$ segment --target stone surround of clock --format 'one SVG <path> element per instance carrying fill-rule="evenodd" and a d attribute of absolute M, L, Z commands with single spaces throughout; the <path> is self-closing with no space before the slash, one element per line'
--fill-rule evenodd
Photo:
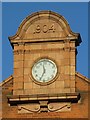
<path fill-rule="evenodd" d="M 76 98 L 77 100 L 78 96 L 78 95 L 75 90 L 75 79 L 76 63 L 77 45 L 78 47 L 81 41 L 80 34 L 72 32 L 67 22 L 64 18 L 64 17 L 58 14 L 51 11 L 41 11 L 32 14 L 25 19 L 21 24 L 15 36 L 9 37 L 9 39 L 13 48 L 14 56 L 14 75 L 13 90 L 13 94 L 10 98 L 9 96 L 9 101 L 16 101 L 14 100 L 20 101 L 20 99 L 25 101 L 30 100 L 36 100 L 40 98 L 39 104 L 40 102 L 41 106 L 43 104 L 41 101 L 46 100 L 46 96 L 47 98 L 47 102 L 51 96 L 52 101 L 54 99 L 58 99 L 62 100 L 62 95 L 67 100 L 68 96 L 72 99 Z M 56 96 L 58 95 L 59 97 Z M 30 97 L 33 96 L 35 97 Z"/>
<path fill-rule="evenodd" d="M 47 85 L 51 83 L 51 81 L 52 83 L 54 79 L 55 80 L 56 75 L 57 77 L 57 66 L 56 65 L 52 60 L 48 59 L 44 58 L 46 59 L 41 59 L 34 63 L 34 64 L 32 68 L 32 77 L 34 78 L 32 78 L 37 84 L 42 85 Z"/>

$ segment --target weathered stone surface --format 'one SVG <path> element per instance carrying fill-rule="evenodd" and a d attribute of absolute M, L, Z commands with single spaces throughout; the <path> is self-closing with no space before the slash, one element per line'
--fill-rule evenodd
<path fill-rule="evenodd" d="M 39 12 L 32 14 L 33 15 L 27 17 L 21 24 L 15 36 L 9 38 L 11 43 L 14 48 L 13 53 L 14 51 L 14 71 L 13 78 L 9 78 L 7 81 L 2 83 L 3 94 L 2 99 L 3 99 L 2 103 L 3 107 L 2 112 L 3 110 L 3 118 L 47 118 L 45 117 L 52 118 L 82 118 L 87 118 L 88 116 L 88 110 L 87 112 L 88 104 L 88 100 L 87 95 L 88 87 L 87 80 L 78 74 L 76 74 L 76 65 L 75 61 L 76 57 L 76 48 L 78 44 L 79 46 L 80 35 L 72 32 L 67 22 L 62 16 L 50 11 L 41 11 L 43 12 Z M 43 58 L 44 59 L 51 59 L 56 64 L 57 68 L 57 74 L 54 79 L 46 83 L 42 83 L 35 80 L 32 74 L 32 68 L 36 62 Z M 81 97 L 83 98 L 82 103 L 83 104 L 75 103 L 71 104 L 65 103 L 59 101 L 59 103 L 57 102 L 59 98 L 60 97 L 64 97 L 62 98 L 67 99 L 69 96 L 63 96 L 64 95 L 78 93 L 76 92 L 81 92 Z M 8 101 L 6 95 L 13 96 L 13 97 L 18 96 L 17 101 L 20 100 L 25 102 L 28 100 L 32 100 L 32 103 L 24 104 L 25 103 L 21 104 L 19 102 L 19 105 L 13 106 L 8 105 Z M 63 110 L 60 110 L 60 107 L 64 107 L 62 106 L 67 105 Z M 40 95 L 43 95 L 41 102 L 40 99 Z M 51 98 L 55 102 L 50 103 Z M 81 110 L 86 109 L 86 113 Z M 37 102 L 39 103 L 34 103 L 35 100 L 39 101 Z M 24 96 L 33 96 L 28 98 Z M 85 90 L 86 94 L 82 92 Z M 35 94 L 37 97 L 33 97 Z M 58 96 L 59 94 L 62 95 L 62 96 Z M 70 96 L 71 97 L 77 97 L 75 96 Z M 38 112 L 39 114 L 36 113 Z M 46 112 L 44 113 L 41 112 Z"/>

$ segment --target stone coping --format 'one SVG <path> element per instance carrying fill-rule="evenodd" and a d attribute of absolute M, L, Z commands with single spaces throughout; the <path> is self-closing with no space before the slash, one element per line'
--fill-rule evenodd
<path fill-rule="evenodd" d="M 74 74 L 88 83 L 90 83 L 90 79 L 89 79 L 78 72 L 77 72 Z"/>

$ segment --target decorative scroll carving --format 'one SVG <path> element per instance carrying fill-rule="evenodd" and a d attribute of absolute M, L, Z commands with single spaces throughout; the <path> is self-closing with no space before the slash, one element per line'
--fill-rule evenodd
<path fill-rule="evenodd" d="M 48 112 L 55 112 L 66 111 L 70 111 L 71 109 L 71 103 L 52 103 L 48 104 Z"/>
<path fill-rule="evenodd" d="M 38 103 L 24 104 L 18 105 L 18 113 L 33 113 L 46 112 L 58 112 L 67 111 L 71 111 L 71 103 L 65 103 L 61 102 L 63 103 L 59 102 L 53 103 L 48 103 L 48 101 L 41 101 Z"/>
<path fill-rule="evenodd" d="M 36 104 L 34 103 L 30 104 L 24 104 L 18 105 L 18 113 L 31 113 L 40 112 L 40 106 L 37 102 Z"/>
<path fill-rule="evenodd" d="M 70 111 L 71 109 L 71 103 L 77 102 L 77 104 L 80 99 L 81 98 L 79 93 L 72 93 L 72 94 L 67 93 L 65 94 L 55 94 L 49 95 L 47 96 L 46 94 L 38 95 L 28 95 L 22 96 L 24 95 L 19 96 L 21 95 L 17 96 L 8 96 L 8 102 L 10 105 L 14 105 L 18 106 L 18 113 L 33 113 L 37 112 L 35 113 L 44 112 L 55 112 Z"/>

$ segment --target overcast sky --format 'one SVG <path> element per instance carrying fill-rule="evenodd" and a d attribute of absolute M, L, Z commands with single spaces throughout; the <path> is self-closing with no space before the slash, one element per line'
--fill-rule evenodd
<path fill-rule="evenodd" d="M 64 17 L 68 22 L 70 26 L 72 31 L 75 32 L 80 33 L 82 39 L 82 43 L 78 47 L 77 64 L 77 71 L 86 76 L 87 78 L 88 76 L 88 3 L 86 2 L 80 2 L 73 3 L 75 2 L 70 3 L 64 2 L 65 3 L 59 2 L 50 2 L 52 3 L 46 2 L 39 2 L 35 3 L 31 2 L 25 3 L 26 2 L 15 3 L 17 2 L 13 3 L 8 2 L 2 4 L 2 67 L 3 73 L 2 80 L 3 80 L 7 78 L 12 74 L 13 74 L 13 55 L 12 48 L 8 39 L 9 36 L 12 36 L 17 33 L 16 32 L 20 24 L 23 20 L 24 19 L 29 15 L 34 12 L 36 12 L 42 10 L 51 10 L 58 13 Z"/>

